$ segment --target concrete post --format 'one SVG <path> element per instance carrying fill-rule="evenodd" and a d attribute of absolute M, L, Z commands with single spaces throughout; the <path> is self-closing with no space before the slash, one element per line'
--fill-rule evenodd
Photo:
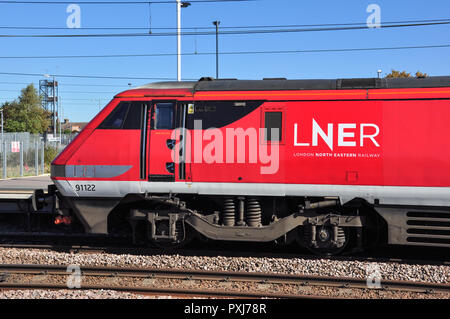
<path fill-rule="evenodd" d="M 39 174 L 39 167 L 38 158 L 39 154 L 38 141 L 35 141 L 35 168 L 36 176 L 40 175 Z"/>
<path fill-rule="evenodd" d="M 44 174 L 45 172 L 45 167 L 44 163 L 45 163 L 44 159 L 45 145 L 44 143 L 41 143 L 41 171 L 42 173 L 40 174 Z"/>
<path fill-rule="evenodd" d="M 6 141 L 3 141 L 3 146 L 2 144 L 3 150 L 3 178 L 6 179 L 7 177 L 7 152 Z"/>
<path fill-rule="evenodd" d="M 20 144 L 20 176 L 23 177 L 24 175 L 24 165 L 23 161 L 24 151 L 23 149 L 24 145 L 23 141 L 21 141 Z"/>

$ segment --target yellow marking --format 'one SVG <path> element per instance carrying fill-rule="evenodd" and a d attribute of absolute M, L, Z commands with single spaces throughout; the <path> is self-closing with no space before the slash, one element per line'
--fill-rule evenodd
<path fill-rule="evenodd" d="M 132 95 L 126 96 L 122 95 L 118 95 L 114 97 L 117 98 L 140 98 L 145 96 L 143 95 Z"/>
<path fill-rule="evenodd" d="M 427 92 L 429 91 L 421 92 L 408 92 L 400 91 L 396 91 L 394 92 L 369 92 L 369 96 L 371 94 L 377 95 L 390 94 L 435 94 L 450 93 L 450 91 L 435 91 Z"/>
<path fill-rule="evenodd" d="M 368 91 L 368 93 L 366 89 L 362 89 L 357 92 L 337 92 L 325 93 L 321 92 L 317 93 L 302 93 L 290 92 L 270 93 L 263 91 L 252 93 L 241 93 L 225 92 L 219 91 L 211 93 L 201 92 L 196 93 L 197 96 L 220 96 L 220 95 L 237 97 L 244 96 L 261 96 L 265 95 L 276 96 L 339 96 L 349 96 L 364 95 L 368 94 L 378 95 L 409 94 L 441 94 L 450 93 L 450 91 L 417 91 L 413 92 L 397 91 L 380 92 Z M 127 96 L 117 95 L 116 98 L 135 98 L 159 96 L 162 97 L 184 97 L 193 96 L 186 94 L 172 94 L 174 95 L 166 94 L 154 94 L 156 95 L 148 94 L 143 95 L 131 95 Z M 375 89 L 368 89 L 371 90 L 377 90 Z"/>
<path fill-rule="evenodd" d="M 196 94 L 199 96 L 219 96 L 221 95 L 237 97 L 244 96 L 262 96 L 266 95 L 275 96 L 354 96 L 371 94 L 376 95 L 385 95 L 401 94 L 405 95 L 410 94 L 439 94 L 450 93 L 450 91 L 417 91 L 411 92 L 399 91 L 377 92 L 369 91 L 363 90 L 365 91 L 353 92 L 343 92 L 321 93 L 267 93 L 263 92 L 253 93 L 234 93 L 224 92 L 210 93 L 206 93 L 200 92 Z"/>
<path fill-rule="evenodd" d="M 162 99 L 170 97 L 192 97 L 192 95 L 190 94 L 181 94 L 183 93 L 177 94 L 175 93 L 173 94 L 168 93 L 170 94 L 153 93 L 155 94 L 150 94 L 132 95 L 116 95 L 115 98 L 135 98 L 154 97 L 159 97 Z"/>
<path fill-rule="evenodd" d="M 160 135 L 168 135 L 172 133 L 170 132 L 164 132 L 158 131 L 154 131 L 153 134 Z"/>
<path fill-rule="evenodd" d="M 267 93 L 263 92 L 255 93 L 240 93 L 240 94 L 224 92 L 212 93 L 198 93 L 198 95 L 205 96 L 215 96 L 219 95 L 236 96 L 250 96 L 248 95 L 255 96 L 269 95 L 272 96 L 286 96 L 284 95 L 293 96 L 300 96 L 298 95 L 307 96 L 313 96 L 334 95 L 365 95 L 367 91 L 359 91 L 361 92 L 349 93 L 344 93 L 340 92 L 332 93 Z"/>

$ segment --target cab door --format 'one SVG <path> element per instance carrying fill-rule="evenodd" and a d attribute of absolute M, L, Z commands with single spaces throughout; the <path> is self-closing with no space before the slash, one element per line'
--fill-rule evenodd
<path fill-rule="evenodd" d="M 180 102 L 177 107 L 177 122 L 176 124 L 178 129 L 175 138 L 176 142 L 175 153 L 176 159 L 175 168 L 176 178 L 181 181 L 191 182 L 192 181 L 191 177 L 190 162 L 190 132 L 188 131 L 186 126 L 187 112 L 194 107 L 194 104 L 189 102 Z"/>
<path fill-rule="evenodd" d="M 175 127 L 176 102 L 164 102 L 153 102 L 148 112 L 149 123 L 147 156 L 148 160 L 148 180 L 155 182 L 175 182 L 175 177 L 174 146 L 176 142 L 172 137 L 172 133 Z"/>

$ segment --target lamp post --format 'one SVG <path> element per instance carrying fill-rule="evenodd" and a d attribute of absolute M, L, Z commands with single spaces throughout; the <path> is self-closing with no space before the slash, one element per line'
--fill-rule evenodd
<path fill-rule="evenodd" d="M 191 5 L 190 4 L 189 2 L 181 2 L 181 0 L 176 0 L 177 4 L 177 81 L 180 82 L 181 80 L 181 8 L 185 8 Z"/>
<path fill-rule="evenodd" d="M 213 25 L 217 26 L 216 27 L 216 79 L 220 78 L 219 77 L 219 70 L 218 53 L 218 27 L 220 23 L 220 21 L 213 21 Z"/>

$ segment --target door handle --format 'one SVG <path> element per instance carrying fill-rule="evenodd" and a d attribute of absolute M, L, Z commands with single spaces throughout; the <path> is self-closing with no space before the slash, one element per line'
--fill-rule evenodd
<path fill-rule="evenodd" d="M 167 162 L 166 165 L 166 169 L 169 173 L 173 174 L 175 171 L 175 166 L 174 162 Z"/>
<path fill-rule="evenodd" d="M 176 142 L 176 140 L 172 139 L 167 139 L 166 144 L 169 149 L 172 150 L 174 149 Z"/>

